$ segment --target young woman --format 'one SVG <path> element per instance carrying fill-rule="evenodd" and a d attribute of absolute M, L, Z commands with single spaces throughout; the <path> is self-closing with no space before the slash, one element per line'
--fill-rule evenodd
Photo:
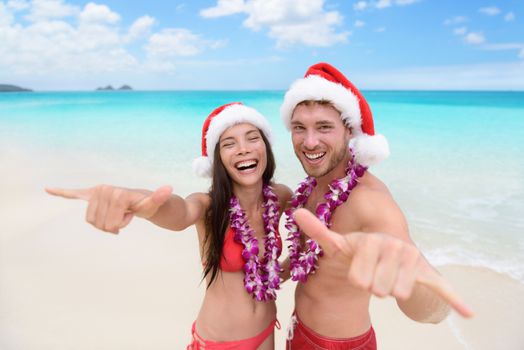
<path fill-rule="evenodd" d="M 48 193 L 68 198 L 83 199 L 89 201 L 86 220 L 101 230 L 116 233 L 130 222 L 133 216 L 145 218 L 162 227 L 176 231 L 195 225 L 198 233 L 202 261 L 207 287 L 202 306 L 192 329 L 192 341 L 187 349 L 274 349 L 274 328 L 277 324 L 275 300 L 281 279 L 282 269 L 277 261 L 283 247 L 278 230 L 279 218 L 292 193 L 285 185 L 271 183 L 276 164 L 270 145 L 271 133 L 269 124 L 260 113 L 239 103 L 231 103 L 218 108 L 211 113 L 204 123 L 202 135 L 202 156 L 194 161 L 193 167 L 200 176 L 212 176 L 212 184 L 209 193 L 193 193 L 184 199 L 171 193 L 171 187 L 162 187 L 153 192 L 142 190 L 132 190 L 103 185 L 88 189 L 79 190 L 47 189 Z"/>

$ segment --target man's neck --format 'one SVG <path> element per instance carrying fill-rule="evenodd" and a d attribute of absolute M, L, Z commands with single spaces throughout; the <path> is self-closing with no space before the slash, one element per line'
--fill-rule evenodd
<path fill-rule="evenodd" d="M 350 152 L 348 151 L 342 160 L 338 163 L 336 167 L 326 174 L 320 177 L 316 177 L 317 185 L 315 189 L 324 193 L 329 190 L 329 186 L 335 179 L 342 178 L 346 176 L 346 169 L 351 156 Z"/>

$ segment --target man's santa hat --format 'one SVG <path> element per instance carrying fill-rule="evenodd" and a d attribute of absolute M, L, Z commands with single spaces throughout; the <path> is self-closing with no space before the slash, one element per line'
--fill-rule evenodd
<path fill-rule="evenodd" d="M 242 123 L 248 123 L 257 127 L 265 135 L 269 142 L 271 142 L 271 128 L 265 117 L 254 109 L 246 106 L 239 102 L 233 102 L 217 108 L 208 116 L 204 122 L 202 132 L 202 139 L 201 143 L 202 156 L 195 159 L 192 165 L 194 171 L 201 177 L 212 177 L 212 167 L 214 159 L 215 148 L 223 132 L 230 127 Z"/>
<path fill-rule="evenodd" d="M 319 63 L 310 67 L 303 78 L 295 81 L 285 95 L 283 103 L 280 110 L 281 116 L 287 128 L 291 131 L 291 120 L 295 107 L 300 103 L 307 100 L 316 101 L 329 101 L 341 114 L 341 119 L 351 130 L 353 136 L 350 143 L 358 163 L 367 166 L 377 164 L 389 156 L 389 146 L 385 137 L 375 133 L 372 115 L 369 105 L 361 93 L 342 73 L 332 66 L 326 63 Z"/>

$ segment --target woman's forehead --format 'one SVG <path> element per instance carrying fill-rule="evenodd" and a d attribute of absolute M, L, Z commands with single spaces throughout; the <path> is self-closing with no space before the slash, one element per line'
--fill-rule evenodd
<path fill-rule="evenodd" d="M 259 129 L 255 126 L 253 124 L 247 123 L 240 123 L 232 126 L 225 130 L 220 137 L 220 139 L 226 138 L 229 137 L 242 136 L 246 134 L 254 132 L 259 133 L 260 133 Z"/>

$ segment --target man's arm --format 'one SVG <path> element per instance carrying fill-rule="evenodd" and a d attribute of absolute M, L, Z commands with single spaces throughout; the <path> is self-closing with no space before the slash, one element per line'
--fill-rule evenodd
<path fill-rule="evenodd" d="M 425 274 L 439 274 L 436 269 L 432 267 L 415 245 L 410 236 L 407 222 L 404 215 L 386 188 L 382 190 L 370 190 L 365 193 L 366 199 L 362 198 L 359 212 L 362 219 L 362 231 L 371 233 L 378 232 L 384 233 L 395 237 L 407 243 L 413 247 L 418 251 L 413 260 L 408 262 L 413 264 Z M 409 297 L 408 298 L 396 296 L 396 300 L 399 307 L 408 317 L 418 322 L 431 323 L 437 323 L 446 318 L 450 310 L 450 306 L 431 289 L 420 283 L 415 283 Z"/>

